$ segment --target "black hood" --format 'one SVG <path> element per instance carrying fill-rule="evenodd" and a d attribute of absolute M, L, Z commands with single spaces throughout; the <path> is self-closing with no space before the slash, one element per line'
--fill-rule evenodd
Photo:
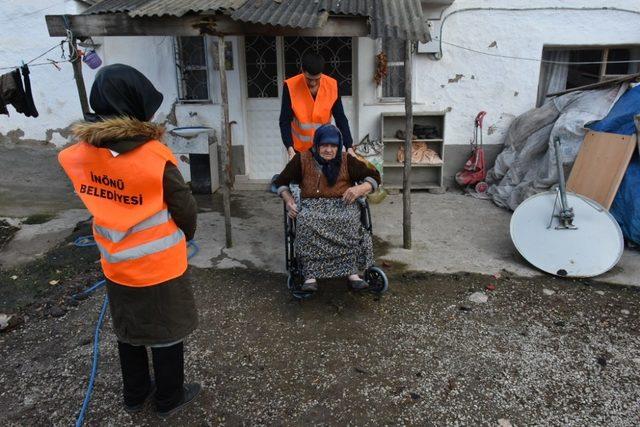
<path fill-rule="evenodd" d="M 131 66 L 120 64 L 114 64 L 103 67 L 97 74 L 90 93 L 90 104 L 95 113 L 85 118 L 89 121 L 99 121 L 106 118 L 121 117 L 127 117 L 144 122 L 149 121 L 159 108 L 163 100 L 163 96 L 143 74 Z"/>

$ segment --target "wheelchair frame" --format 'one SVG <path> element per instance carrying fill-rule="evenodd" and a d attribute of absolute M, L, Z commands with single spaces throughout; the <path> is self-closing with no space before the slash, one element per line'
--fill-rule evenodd
<path fill-rule="evenodd" d="M 295 253 L 296 220 L 289 217 L 285 203 L 283 203 L 285 243 L 286 247 L 286 268 L 289 274 L 287 281 L 287 286 L 295 298 L 300 299 L 306 299 L 312 296 L 314 292 L 303 291 L 300 289 L 303 283 L 304 279 L 301 273 Z M 388 281 L 386 273 L 374 264 L 365 271 L 365 279 L 370 285 L 370 291 L 377 294 L 384 294 L 388 289 Z M 367 232 L 373 236 L 373 228 L 369 203 L 364 196 L 356 201 L 360 206 L 361 222 Z"/>

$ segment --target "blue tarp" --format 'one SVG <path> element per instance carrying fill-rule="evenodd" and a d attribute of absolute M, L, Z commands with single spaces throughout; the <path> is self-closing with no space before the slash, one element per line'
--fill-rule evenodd
<path fill-rule="evenodd" d="M 611 207 L 610 212 L 618 222 L 625 238 L 640 245 L 640 158 L 636 149 Z M 634 88 L 629 90 L 619 99 L 605 118 L 589 126 L 591 130 L 627 135 L 633 135 L 636 131 L 634 117 L 640 114 L 640 84 Z"/>

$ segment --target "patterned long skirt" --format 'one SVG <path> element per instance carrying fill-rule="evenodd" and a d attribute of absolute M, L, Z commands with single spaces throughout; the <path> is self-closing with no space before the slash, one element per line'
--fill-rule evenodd
<path fill-rule="evenodd" d="M 364 270 L 373 264 L 373 247 L 371 235 L 362 225 L 360 217 L 361 210 L 358 203 L 347 204 L 340 199 L 320 198 L 314 199 L 310 198 L 301 200 L 299 213 L 297 219 L 297 234 L 295 242 L 295 249 L 303 276 L 307 278 L 330 278 L 341 277 L 357 273 Z"/>

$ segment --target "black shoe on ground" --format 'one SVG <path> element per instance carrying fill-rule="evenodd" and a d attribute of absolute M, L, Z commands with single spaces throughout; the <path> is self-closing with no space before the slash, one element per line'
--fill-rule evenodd
<path fill-rule="evenodd" d="M 350 288 L 355 291 L 365 290 L 365 289 L 369 288 L 369 284 L 365 281 L 361 279 L 357 280 L 348 280 Z"/>
<path fill-rule="evenodd" d="M 127 413 L 132 414 L 138 413 L 142 411 L 151 397 L 155 394 L 156 388 L 154 383 L 152 382 L 151 384 L 149 393 L 148 393 L 143 402 L 135 405 L 130 405 L 124 404 L 124 409 Z"/>
<path fill-rule="evenodd" d="M 166 418 L 174 414 L 184 407 L 190 403 L 197 397 L 200 392 L 202 388 L 200 384 L 196 383 L 193 383 L 184 385 L 184 395 L 182 400 L 175 407 L 161 411 L 156 409 L 156 415 L 162 418 Z"/>

